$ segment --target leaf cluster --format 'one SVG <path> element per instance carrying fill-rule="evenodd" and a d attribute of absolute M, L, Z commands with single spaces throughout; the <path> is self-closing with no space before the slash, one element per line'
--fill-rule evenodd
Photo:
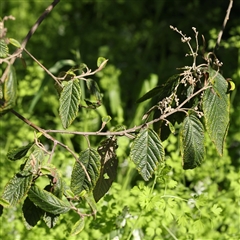
<path fill-rule="evenodd" d="M 6 156 L 13 161 L 21 160 L 23 162 L 17 173 L 9 180 L 4 189 L 0 199 L 1 207 L 7 208 L 16 206 L 19 202 L 23 201 L 22 210 L 25 224 L 28 229 L 33 228 L 42 218 L 49 228 L 55 227 L 60 215 L 72 211 L 78 215 L 78 219 L 70 231 L 70 235 L 76 235 L 83 230 L 86 217 L 96 216 L 96 203 L 105 196 L 117 176 L 118 163 L 117 152 L 119 138 L 125 137 L 130 140 L 129 151 L 129 157 L 136 169 L 144 180 L 148 181 L 155 175 L 155 182 L 164 175 L 161 171 L 165 164 L 165 152 L 163 141 L 174 134 L 179 136 L 183 170 L 191 169 L 200 166 L 205 156 L 205 133 L 208 133 L 211 140 L 220 156 L 223 155 L 224 144 L 228 130 L 230 105 L 229 94 L 234 88 L 233 83 L 226 80 L 219 72 L 221 64 L 213 53 L 206 55 L 204 64 L 197 65 L 197 58 L 199 49 L 198 38 L 198 32 L 193 28 L 196 44 L 196 51 L 190 44 L 191 38 L 186 36 L 176 28 L 170 27 L 175 31 L 180 33 L 182 42 L 189 44 L 190 55 L 193 59 L 193 64 L 180 69 L 180 73 L 171 77 L 164 85 L 155 87 L 139 99 L 138 103 L 154 98 L 155 103 L 142 117 L 143 124 L 128 129 L 123 126 L 115 126 L 107 131 L 103 131 L 113 118 L 107 114 L 102 117 L 102 126 L 97 132 L 85 132 L 65 130 L 74 126 L 74 122 L 84 110 L 94 111 L 101 106 L 103 96 L 96 80 L 89 78 L 104 69 L 108 60 L 102 57 L 97 59 L 97 68 L 94 72 L 84 64 L 72 67 L 66 71 L 60 71 L 63 62 L 59 61 L 49 70 L 18 43 L 12 40 L 13 45 L 17 47 L 19 51 L 24 51 L 53 79 L 57 92 L 59 107 L 58 113 L 64 130 L 55 129 L 51 130 L 43 129 L 26 119 L 14 110 L 16 102 L 18 89 L 15 70 L 10 60 L 20 56 L 12 54 L 8 60 L 8 49 L 5 40 L 1 40 L 2 51 L 0 56 L 6 65 L 5 72 L 0 83 L 0 114 L 13 114 L 33 128 L 43 137 L 49 140 L 52 144 L 51 150 L 47 149 L 40 141 L 40 137 L 34 136 L 35 142 L 11 151 Z M 70 153 L 75 162 L 72 169 L 70 184 L 66 184 L 52 160 L 57 145 L 64 148 L 66 152 Z M 88 147 L 78 154 L 67 145 L 53 137 L 52 133 L 63 134 L 71 134 L 83 136 L 86 140 Z M 139 202 L 140 207 L 151 211 L 155 208 L 156 198 L 152 197 L 153 189 L 142 187 Z M 171 200 L 164 201 L 162 203 L 167 215 L 165 226 L 173 217 L 173 213 L 170 208 L 177 208 L 177 203 Z M 92 146 L 89 136 L 105 136 L 96 149 Z M 222 209 L 215 205 L 210 209 L 214 214 L 219 215 Z M 38 182 L 43 179 L 47 179 L 49 183 L 42 186 Z M 146 231 L 150 235 L 154 235 L 150 226 Z M 87 204 L 90 212 L 82 207 L 83 202 Z M 194 221 L 196 228 L 203 223 Z M 174 188 L 176 183 L 172 181 L 169 186 Z M 132 192 L 135 196 L 138 191 L 134 188 Z M 127 211 L 123 212 L 123 218 L 127 217 Z M 184 218 L 179 220 L 184 222 L 188 218 Z M 160 236 L 161 229 L 156 230 Z M 1 37 L 5 39 L 4 31 Z"/>

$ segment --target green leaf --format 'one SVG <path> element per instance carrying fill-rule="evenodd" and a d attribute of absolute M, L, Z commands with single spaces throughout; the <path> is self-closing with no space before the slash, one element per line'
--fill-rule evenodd
<path fill-rule="evenodd" d="M 31 175 L 25 176 L 19 175 L 21 174 L 16 174 L 7 184 L 5 187 L 2 195 L 1 198 L 6 201 L 12 206 L 16 205 L 27 193 L 31 185 L 33 176 Z"/>
<path fill-rule="evenodd" d="M 101 69 L 105 67 L 108 60 L 103 57 L 99 57 L 97 60 L 97 66 Z"/>
<path fill-rule="evenodd" d="M 222 77 L 223 76 L 214 70 L 209 69 L 209 77 L 212 84 L 212 88 L 205 91 L 203 98 L 203 109 L 205 121 L 206 128 L 211 139 L 213 143 L 214 143 L 219 154 L 222 156 L 223 152 L 223 147 L 225 139 L 227 134 L 229 123 L 229 110 L 230 106 L 229 95 L 227 94 L 228 88 L 228 84 L 226 80 Z"/>
<path fill-rule="evenodd" d="M 0 198 L 0 205 L 4 207 L 9 207 L 10 206 L 9 202 L 4 199 Z"/>
<path fill-rule="evenodd" d="M 44 154 L 42 149 L 38 148 L 36 148 L 30 155 L 24 164 L 24 166 L 23 164 L 21 175 L 22 173 L 23 172 L 30 173 L 36 173 L 39 169 L 44 158 Z"/>
<path fill-rule="evenodd" d="M 72 228 L 70 235 L 71 233 L 71 236 L 75 236 L 81 232 L 84 228 L 84 218 L 80 218 L 74 225 Z"/>
<path fill-rule="evenodd" d="M 134 140 L 132 145 L 131 147 L 130 156 L 137 168 L 137 169 L 145 181 L 148 181 L 152 176 L 159 163 L 159 162 L 164 160 L 164 149 L 160 140 L 157 134 L 154 130 L 146 128 L 140 132 Z"/>
<path fill-rule="evenodd" d="M 69 59 L 62 59 L 64 60 L 60 60 L 55 63 L 54 66 L 52 66 L 49 70 L 51 73 L 56 74 L 58 73 L 60 69 L 66 66 L 72 66 L 72 67 L 76 65 L 76 64 L 73 60 Z"/>
<path fill-rule="evenodd" d="M 106 124 L 111 121 L 112 117 L 111 119 L 111 116 L 107 115 L 107 116 L 102 117 L 102 122 Z"/>
<path fill-rule="evenodd" d="M 191 114 L 184 119 L 182 128 L 181 133 L 181 140 L 182 144 L 181 148 L 183 160 L 183 168 L 186 169 L 192 169 L 200 165 L 204 158 L 205 153 L 204 142 L 204 130 L 203 126 L 201 122 L 195 115 Z"/>
<path fill-rule="evenodd" d="M 108 139 L 104 140 L 98 148 L 98 150 L 97 150 L 101 157 L 101 165 L 100 176 L 93 191 L 93 195 L 96 202 L 98 202 L 105 194 L 108 191 L 116 177 L 117 173 L 118 164 L 118 160 L 115 152 L 117 147 L 117 143 L 116 138 L 106 138 Z"/>
<path fill-rule="evenodd" d="M 98 86 L 97 82 L 91 79 L 87 79 L 86 83 L 87 87 L 92 95 L 94 95 L 94 97 L 95 97 L 97 101 L 101 101 L 102 99 L 102 98 L 99 87 Z"/>
<path fill-rule="evenodd" d="M 230 92 L 234 90 L 235 90 L 235 83 L 232 81 L 228 81 L 228 92 Z"/>
<path fill-rule="evenodd" d="M 215 214 L 213 215 L 219 216 L 220 214 L 223 210 L 221 207 L 220 208 L 218 204 L 214 204 L 211 209 L 211 211 Z"/>
<path fill-rule="evenodd" d="M 56 215 L 68 212 L 71 208 L 70 205 L 61 200 L 55 196 L 53 194 L 41 189 L 35 185 L 31 187 L 28 194 L 29 199 L 36 205 L 45 211 Z"/>
<path fill-rule="evenodd" d="M 65 129 L 68 128 L 73 121 L 76 117 L 78 112 L 78 106 L 80 101 L 81 93 L 81 89 L 79 83 L 77 79 L 75 79 L 70 81 L 66 84 L 61 92 L 60 97 L 60 105 L 59 112 L 62 123 L 62 124 Z"/>
<path fill-rule="evenodd" d="M 7 55 L 9 51 L 8 47 L 5 41 L 3 40 L 5 39 L 0 39 L 0 58 L 4 58 L 8 56 Z"/>
<path fill-rule="evenodd" d="M 3 100 L 3 103 L 1 100 L 0 109 L 0 113 L 4 113 L 5 111 L 14 107 L 16 102 L 17 96 L 17 81 L 16 76 L 15 69 L 11 64 L 8 68 L 8 74 L 5 80 L 4 81 Z"/>
<path fill-rule="evenodd" d="M 57 197 L 61 199 L 63 195 L 64 189 L 64 184 L 61 176 L 57 170 L 57 168 L 52 165 L 48 167 L 50 172 L 50 174 L 48 174 L 48 176 L 51 180 L 52 183 L 51 188 L 51 192 Z"/>
<path fill-rule="evenodd" d="M 101 101 L 98 101 L 94 102 L 87 99 L 84 99 L 85 103 L 86 101 L 87 107 L 87 108 L 91 109 L 95 109 L 101 106 Z"/>
<path fill-rule="evenodd" d="M 52 228 L 56 225 L 58 220 L 59 220 L 60 215 L 59 214 L 55 215 L 57 214 L 48 213 L 50 212 L 45 212 L 44 216 L 43 217 L 44 222 L 45 222 L 48 227 L 48 228 Z"/>
<path fill-rule="evenodd" d="M 32 147 L 34 143 L 29 143 L 28 145 L 15 149 L 10 150 L 7 154 L 8 159 L 12 160 L 13 161 L 18 160 L 22 158 L 27 154 L 28 150 Z"/>
<path fill-rule="evenodd" d="M 76 161 L 72 172 L 71 181 L 71 190 L 72 190 L 74 194 L 78 195 L 84 190 L 88 191 L 87 192 L 91 191 L 94 187 L 99 177 L 100 173 L 100 157 L 97 151 L 93 149 L 89 148 L 84 151 L 81 152 L 79 158 L 79 162 L 80 160 L 81 164 L 77 161 Z"/>
<path fill-rule="evenodd" d="M 167 97 L 173 92 L 175 87 L 176 87 L 179 82 L 179 75 L 178 74 L 174 75 L 167 80 L 166 83 L 160 86 L 158 86 L 154 88 L 148 92 L 136 101 L 139 103 L 154 97 L 157 97 L 158 101 L 162 100 L 163 98 Z"/>
<path fill-rule="evenodd" d="M 25 225 L 28 230 L 35 226 L 41 218 L 43 215 L 44 211 L 40 208 L 38 207 L 27 197 L 24 202 L 22 209 L 24 221 Z"/>
<path fill-rule="evenodd" d="M 21 48 L 21 45 L 17 40 L 12 38 L 8 38 L 9 42 L 13 45 L 18 48 Z"/>

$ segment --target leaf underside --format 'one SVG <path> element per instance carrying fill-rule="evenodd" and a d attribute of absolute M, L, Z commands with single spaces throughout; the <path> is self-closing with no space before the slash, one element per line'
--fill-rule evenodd
<path fill-rule="evenodd" d="M 205 91 L 203 98 L 203 109 L 205 121 L 206 128 L 211 139 L 221 157 L 223 153 L 223 147 L 225 139 L 227 134 L 229 123 L 229 110 L 230 106 L 229 95 L 227 94 L 228 88 L 228 84 L 226 80 L 222 77 L 223 76 L 214 70 L 209 69 L 209 77 L 212 84 L 212 88 Z"/>
<path fill-rule="evenodd" d="M 152 176 L 159 163 L 160 162 L 164 160 L 164 149 L 160 140 L 157 134 L 154 130 L 150 129 L 143 129 L 137 136 L 134 140 L 131 148 L 130 155 L 131 158 L 135 164 L 137 168 L 137 169 L 145 181 L 148 181 Z"/>
<path fill-rule="evenodd" d="M 204 130 L 203 126 L 201 122 L 195 115 L 191 114 L 191 115 L 186 116 L 185 120 L 184 118 L 181 134 L 181 136 L 182 146 L 181 146 L 183 161 L 183 168 L 186 169 L 192 169 L 200 165 L 201 165 L 202 159 L 203 161 L 205 153 L 204 142 Z"/>

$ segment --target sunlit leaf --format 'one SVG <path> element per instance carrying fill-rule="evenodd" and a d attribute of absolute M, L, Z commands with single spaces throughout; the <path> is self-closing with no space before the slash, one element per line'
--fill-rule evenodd
<path fill-rule="evenodd" d="M 12 38 L 8 38 L 9 42 L 13 45 L 18 48 L 21 48 L 21 45 L 17 40 Z"/>
<path fill-rule="evenodd" d="M 229 96 L 227 93 L 228 89 L 228 85 L 227 81 L 223 78 L 221 74 L 212 69 L 209 69 L 209 76 L 212 87 L 211 89 L 207 89 L 204 94 L 203 99 L 203 109 L 205 121 L 206 128 L 209 134 L 211 139 L 215 145 L 218 152 L 221 156 L 223 153 L 223 147 L 225 139 L 227 134 L 229 123 L 229 111 L 230 105 Z"/>
<path fill-rule="evenodd" d="M 45 211 L 56 215 L 59 214 L 68 212 L 71 209 L 69 204 L 66 203 L 47 191 L 41 189 L 35 185 L 31 187 L 28 194 L 29 199 L 36 205 Z"/>
<path fill-rule="evenodd" d="M 32 173 L 36 173 L 41 165 L 42 162 L 44 158 L 44 154 L 42 149 L 38 148 L 36 148 L 29 156 L 23 165 L 21 169 L 22 169 L 21 175 L 22 174 L 24 173 L 22 172 L 26 172 L 27 175 L 27 172 Z"/>
<path fill-rule="evenodd" d="M 7 200 L 0 198 L 0 205 L 2 205 L 4 207 L 9 207 L 10 205 L 10 204 Z"/>
<path fill-rule="evenodd" d="M 74 225 L 72 228 L 70 235 L 74 236 L 80 233 L 84 228 L 84 218 L 80 218 Z"/>
<path fill-rule="evenodd" d="M 101 157 L 101 165 L 100 176 L 93 191 L 93 195 L 96 202 L 98 202 L 105 194 L 109 189 L 111 187 L 112 183 L 115 179 L 117 174 L 118 160 L 115 152 L 117 147 L 117 143 L 115 138 L 106 138 L 108 139 L 104 140 L 98 148 L 98 152 Z"/>
<path fill-rule="evenodd" d="M 47 212 L 45 212 L 43 218 L 44 221 L 48 227 L 49 228 L 53 228 L 57 223 L 59 219 L 60 215 L 58 214 L 54 214 Z"/>
<path fill-rule="evenodd" d="M 106 116 L 102 117 L 102 122 L 106 124 L 111 121 L 112 117 L 111 119 L 111 116 L 107 115 L 109 116 Z"/>
<path fill-rule="evenodd" d="M 12 206 L 16 205 L 23 197 L 25 197 L 31 185 L 33 176 L 31 175 L 33 174 L 28 174 L 28 176 L 23 176 L 19 174 L 16 174 L 7 184 L 5 187 L 2 195 L 1 198 L 6 201 Z"/>
<path fill-rule="evenodd" d="M 181 148 L 183 159 L 183 168 L 186 169 L 192 169 L 200 165 L 204 158 L 205 153 L 204 144 L 204 130 L 203 126 L 201 122 L 195 115 L 191 114 L 184 119 L 181 134 L 181 138 L 182 144 Z"/>
<path fill-rule="evenodd" d="M 81 93 L 81 89 L 79 83 L 77 79 L 75 79 L 70 81 L 66 84 L 61 92 L 60 99 L 60 105 L 59 112 L 62 124 L 64 128 L 68 128 L 73 121 L 76 117 L 78 112 L 78 106 L 80 101 Z"/>
<path fill-rule="evenodd" d="M 137 168 L 137 169 L 145 181 L 147 181 L 151 178 L 159 163 L 164 160 L 164 150 L 161 142 L 156 132 L 151 129 L 146 128 L 141 131 L 134 140 L 132 145 L 131 148 L 130 156 Z"/>
<path fill-rule="evenodd" d="M 235 83 L 232 81 L 228 81 L 228 92 L 230 92 L 234 90 L 235 90 Z"/>
<path fill-rule="evenodd" d="M 79 160 L 82 164 L 81 164 L 77 161 L 76 161 L 72 172 L 71 181 L 71 190 L 72 190 L 74 194 L 78 195 L 79 194 L 84 190 L 88 191 L 87 192 L 91 191 L 94 187 L 99 177 L 100 173 L 100 165 L 101 165 L 100 161 L 100 157 L 97 151 L 93 149 L 90 148 L 85 150 L 80 153 Z"/>
<path fill-rule="evenodd" d="M 3 93 L 3 103 L 1 100 L 0 109 L 0 113 L 4 113 L 5 111 L 14 107 L 16 102 L 17 96 L 17 80 L 15 70 L 13 66 L 12 65 L 8 67 L 8 73 L 6 79 L 4 80 Z"/>
<path fill-rule="evenodd" d="M 4 58 L 8 56 L 7 55 L 9 51 L 8 47 L 5 41 L 3 40 L 5 39 L 0 39 L 0 58 Z"/>
<path fill-rule="evenodd" d="M 103 57 L 99 57 L 97 60 L 97 66 L 101 69 L 105 67 L 108 60 Z"/>

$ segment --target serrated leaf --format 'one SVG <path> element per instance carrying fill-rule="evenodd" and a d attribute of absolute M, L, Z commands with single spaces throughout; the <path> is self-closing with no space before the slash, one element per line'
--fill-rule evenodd
<path fill-rule="evenodd" d="M 115 138 L 106 138 L 108 139 L 104 140 L 98 148 L 98 150 L 97 150 L 101 157 L 101 165 L 100 176 L 93 191 L 93 195 L 96 202 L 98 202 L 105 194 L 108 191 L 116 177 L 117 173 L 118 164 L 118 160 L 115 152 L 117 147 L 117 143 Z"/>
<path fill-rule="evenodd" d="M 78 106 L 80 101 L 81 93 L 81 89 L 79 83 L 77 79 L 75 79 L 70 81 L 66 84 L 61 92 L 59 102 L 60 100 L 60 105 L 59 112 L 62 124 L 65 129 L 68 128 L 73 121 L 76 117 L 78 112 Z"/>
<path fill-rule="evenodd" d="M 13 45 L 18 48 L 21 48 L 21 45 L 17 40 L 12 38 L 8 38 L 9 42 Z"/>
<path fill-rule="evenodd" d="M 213 215 L 219 216 L 220 214 L 223 210 L 222 208 L 217 205 L 219 204 L 214 204 L 211 209 L 211 211 L 215 214 Z"/>
<path fill-rule="evenodd" d="M 90 207 L 92 211 L 93 214 L 96 215 L 97 209 L 96 203 L 95 201 L 92 193 L 88 193 L 83 196 L 82 197 L 87 203 Z"/>
<path fill-rule="evenodd" d="M 14 107 L 16 102 L 17 96 L 17 80 L 16 76 L 15 69 L 11 64 L 8 68 L 8 74 L 5 80 L 4 79 L 3 96 L 3 102 L 1 101 L 0 109 L 0 113 L 4 113 L 5 111 Z"/>
<path fill-rule="evenodd" d="M 204 142 L 204 130 L 203 126 L 201 122 L 195 115 L 191 114 L 184 119 L 181 134 L 181 140 L 182 144 L 181 148 L 183 160 L 183 168 L 186 169 L 192 169 L 200 165 L 204 158 L 205 153 Z"/>
<path fill-rule="evenodd" d="M 84 218 L 80 218 L 74 225 L 72 228 L 70 235 L 73 236 L 75 236 L 81 232 L 84 228 Z"/>
<path fill-rule="evenodd" d="M 22 158 L 26 155 L 28 151 L 32 146 L 35 143 L 30 143 L 27 145 L 22 147 L 18 147 L 20 148 L 10 150 L 7 154 L 8 159 L 13 161 L 18 160 Z"/>
<path fill-rule="evenodd" d="M 38 148 L 36 148 L 30 155 L 23 165 L 21 174 L 23 174 L 23 172 L 30 173 L 36 173 L 40 167 L 41 164 L 44 158 L 44 154 L 42 149 Z"/>
<path fill-rule="evenodd" d="M 3 40 L 5 39 L 0 39 L 0 58 L 4 58 L 7 57 L 9 50 L 7 45 L 5 41 Z"/>
<path fill-rule="evenodd" d="M 16 174 L 7 184 L 5 187 L 2 195 L 1 198 L 6 201 L 12 206 L 16 205 L 27 193 L 31 185 L 33 176 L 31 175 L 33 174 L 26 176 L 21 176 L 20 174 Z"/>
<path fill-rule="evenodd" d="M 82 165 L 77 161 L 76 161 L 72 172 L 71 181 L 71 190 L 72 190 L 74 194 L 78 195 L 79 194 L 84 190 L 88 191 L 87 192 L 91 191 L 94 187 L 99 177 L 100 173 L 100 157 L 97 151 L 93 149 L 90 148 L 83 151 L 80 153 L 79 160 L 82 164 Z"/>
<path fill-rule="evenodd" d="M 43 216 L 44 212 L 41 208 L 38 207 L 27 197 L 24 202 L 22 209 L 24 221 L 25 225 L 28 230 L 35 226 L 41 218 Z"/>
<path fill-rule="evenodd" d="M 164 149 L 160 140 L 157 134 L 154 130 L 146 128 L 140 132 L 134 140 L 132 145 L 131 147 L 130 156 L 137 168 L 137 169 L 145 181 L 148 181 L 152 176 L 159 163 L 159 162 L 164 160 Z"/>
<path fill-rule="evenodd" d="M 35 185 L 31 187 L 28 194 L 29 199 L 36 205 L 45 211 L 56 215 L 68 212 L 71 208 L 70 205 L 61 200 L 55 196 L 53 194 L 41 189 Z"/>
<path fill-rule="evenodd" d="M 57 215 L 47 212 L 46 211 L 43 217 L 44 222 L 45 222 L 48 227 L 48 228 L 52 228 L 56 225 L 58 220 L 59 220 L 60 215 L 58 213 Z"/>
<path fill-rule="evenodd" d="M 206 90 L 203 97 L 203 109 L 205 121 L 206 128 L 210 137 L 212 141 L 215 145 L 218 152 L 221 156 L 223 153 L 223 147 L 225 139 L 227 134 L 229 123 L 229 111 L 230 105 L 229 96 L 227 93 L 228 89 L 228 85 L 227 81 L 223 78 L 221 74 L 212 69 L 209 69 L 209 77 L 212 84 L 213 88 Z"/>

